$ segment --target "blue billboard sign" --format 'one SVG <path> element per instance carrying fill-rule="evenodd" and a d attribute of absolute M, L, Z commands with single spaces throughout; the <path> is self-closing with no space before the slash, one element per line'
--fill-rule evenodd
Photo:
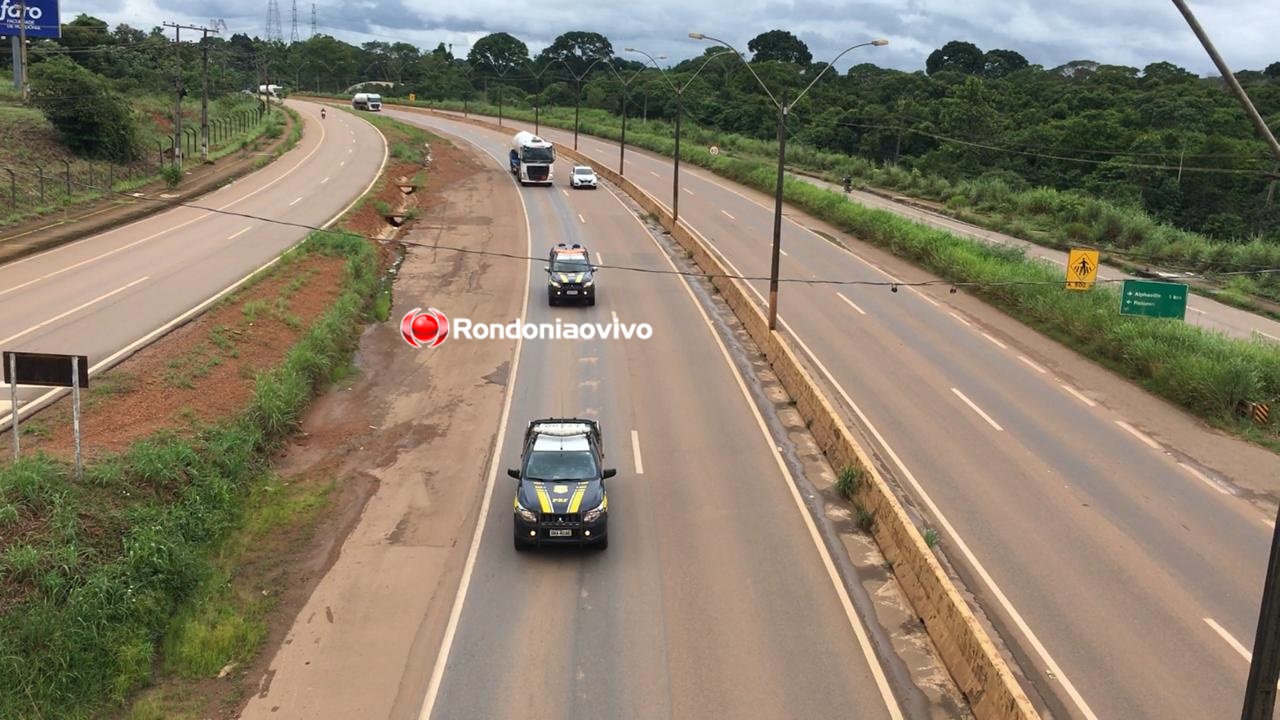
<path fill-rule="evenodd" d="M 60 38 L 60 24 L 58 0 L 27 0 L 23 3 L 18 0 L 0 0 L 0 36 L 17 36 L 21 34 L 21 24 L 25 7 L 25 35 L 29 38 Z"/>

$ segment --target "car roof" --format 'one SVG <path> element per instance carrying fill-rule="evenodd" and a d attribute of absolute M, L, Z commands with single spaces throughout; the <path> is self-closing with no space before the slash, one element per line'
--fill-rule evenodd
<path fill-rule="evenodd" d="M 585 256 L 587 252 L 586 248 L 579 245 L 572 247 L 566 247 L 556 246 L 552 248 L 552 254 L 559 255 L 581 255 Z"/>
<path fill-rule="evenodd" d="M 590 450 L 590 445 L 586 435 L 560 436 L 551 436 L 538 434 L 533 445 L 533 451 L 557 451 L 582 452 Z"/>
<path fill-rule="evenodd" d="M 588 170 L 594 172 L 593 168 L 591 166 L 581 165 L 575 165 L 573 170 Z"/>

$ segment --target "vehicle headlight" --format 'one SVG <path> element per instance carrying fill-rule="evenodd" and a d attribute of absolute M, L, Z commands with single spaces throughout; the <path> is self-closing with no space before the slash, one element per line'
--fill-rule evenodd
<path fill-rule="evenodd" d="M 581 520 L 586 523 L 596 522 L 606 511 L 607 507 L 607 502 L 603 501 L 596 507 L 584 513 Z"/>
<path fill-rule="evenodd" d="M 587 279 L 583 282 L 584 287 L 589 287 L 593 286 L 594 282 L 594 278 L 589 278 L 591 279 Z"/>
<path fill-rule="evenodd" d="M 561 283 L 554 279 L 549 277 L 548 280 L 548 284 L 553 287 L 557 287 L 557 288 L 561 287 Z"/>
<path fill-rule="evenodd" d="M 539 520 L 537 514 L 530 510 L 523 507 L 517 499 L 515 503 L 515 509 L 522 519 L 531 523 L 535 523 Z"/>

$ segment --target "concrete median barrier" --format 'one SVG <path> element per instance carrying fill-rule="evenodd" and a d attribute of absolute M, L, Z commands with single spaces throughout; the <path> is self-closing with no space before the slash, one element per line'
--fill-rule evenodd
<path fill-rule="evenodd" d="M 673 224 L 670 209 L 626 178 L 566 146 L 556 144 L 558 155 L 592 167 L 598 175 L 626 192 L 644 211 L 651 213 L 704 271 L 769 362 L 834 469 L 861 467 L 865 481 L 860 483 L 854 498 L 875 516 L 871 532 L 884 555 L 892 564 L 892 571 L 925 626 L 950 674 L 967 698 L 978 720 L 1032 720 L 1040 717 L 1001 655 L 889 486 L 812 374 L 806 369 L 792 339 L 782 333 L 769 330 L 765 313 L 752 299 L 746 284 L 729 276 L 730 272 L 711 249 L 710 243 L 686 223 Z M 513 127 L 501 127 L 494 123 L 421 108 L 405 108 L 501 132 L 515 132 Z"/>

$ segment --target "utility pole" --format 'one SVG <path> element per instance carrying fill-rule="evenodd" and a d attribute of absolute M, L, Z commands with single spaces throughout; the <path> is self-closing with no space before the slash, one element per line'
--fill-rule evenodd
<path fill-rule="evenodd" d="M 164 22 L 163 26 L 175 28 L 175 109 L 174 156 L 175 164 L 180 170 L 182 166 L 182 99 L 186 94 L 181 75 L 181 58 L 180 29 L 187 29 L 203 32 L 206 40 L 209 33 L 217 31 L 206 27 Z M 201 143 L 202 160 L 207 160 L 208 140 L 207 95 L 208 91 L 207 75 L 208 69 L 207 43 L 202 41 L 203 51 L 202 74 Z"/>
<path fill-rule="evenodd" d="M 21 76 L 21 96 L 24 104 L 28 101 L 29 97 L 28 67 L 27 56 L 27 43 L 25 25 L 26 27 L 27 17 L 25 0 L 19 0 L 19 10 L 20 14 L 19 27 L 19 41 Z"/>

